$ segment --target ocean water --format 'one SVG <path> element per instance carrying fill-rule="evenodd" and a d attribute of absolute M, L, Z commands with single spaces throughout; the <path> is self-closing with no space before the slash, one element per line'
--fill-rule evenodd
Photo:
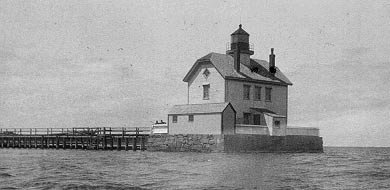
<path fill-rule="evenodd" d="M 163 152 L 101 151 L 69 150 L 15 149 L 0 149 L 0 189 L 390 189 L 390 148 L 340 148 L 324 147 L 324 153 L 296 153 L 292 154 L 278 153 L 182 153 Z"/>

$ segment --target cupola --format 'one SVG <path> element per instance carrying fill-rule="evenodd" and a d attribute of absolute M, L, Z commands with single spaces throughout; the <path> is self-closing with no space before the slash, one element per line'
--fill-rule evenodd
<path fill-rule="evenodd" d="M 231 40 L 230 47 L 227 49 L 226 54 L 230 55 L 234 58 L 235 62 L 235 68 L 239 73 L 240 69 L 240 66 L 239 61 L 240 63 L 245 65 L 250 66 L 250 55 L 254 54 L 253 50 L 250 46 L 249 39 L 249 33 L 247 33 L 243 28 L 242 30 L 242 25 L 240 24 L 238 29 L 234 32 L 231 35 Z"/>

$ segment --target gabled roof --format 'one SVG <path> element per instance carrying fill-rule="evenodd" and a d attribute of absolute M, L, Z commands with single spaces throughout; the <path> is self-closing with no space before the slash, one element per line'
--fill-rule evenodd
<path fill-rule="evenodd" d="M 234 68 L 234 58 L 230 55 L 215 53 L 212 52 L 201 58 L 196 61 L 190 70 L 186 75 L 183 80 L 184 82 L 188 82 L 192 76 L 196 71 L 201 64 L 210 63 L 214 66 L 224 79 L 232 79 L 248 81 L 263 82 L 268 82 L 276 84 L 285 85 L 292 85 L 291 81 L 276 67 L 276 72 L 273 76 L 269 71 L 269 64 L 266 60 L 250 59 L 250 67 L 243 64 L 240 65 L 240 72 L 237 72 Z"/>
<path fill-rule="evenodd" d="M 226 102 L 222 103 L 218 103 L 198 104 L 192 104 L 176 105 L 172 107 L 168 113 L 169 114 L 197 114 L 216 113 L 222 113 L 228 105 L 232 106 L 231 105 L 229 102 Z M 233 106 L 232 109 L 234 110 Z"/>

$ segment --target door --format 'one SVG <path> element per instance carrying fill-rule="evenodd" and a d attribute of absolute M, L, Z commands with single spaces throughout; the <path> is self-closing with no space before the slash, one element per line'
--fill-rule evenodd
<path fill-rule="evenodd" d="M 255 114 L 253 115 L 254 125 L 260 125 L 260 121 L 261 115 L 259 114 Z"/>

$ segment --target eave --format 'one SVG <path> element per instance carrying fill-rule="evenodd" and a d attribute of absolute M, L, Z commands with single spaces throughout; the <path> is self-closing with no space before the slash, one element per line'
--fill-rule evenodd
<path fill-rule="evenodd" d="M 256 83 L 269 84 L 283 86 L 290 86 L 293 84 L 291 83 L 279 82 L 267 81 L 263 80 L 259 80 L 248 78 L 240 78 L 227 76 L 226 75 L 225 80 L 232 80 L 246 82 L 252 82 Z"/>

